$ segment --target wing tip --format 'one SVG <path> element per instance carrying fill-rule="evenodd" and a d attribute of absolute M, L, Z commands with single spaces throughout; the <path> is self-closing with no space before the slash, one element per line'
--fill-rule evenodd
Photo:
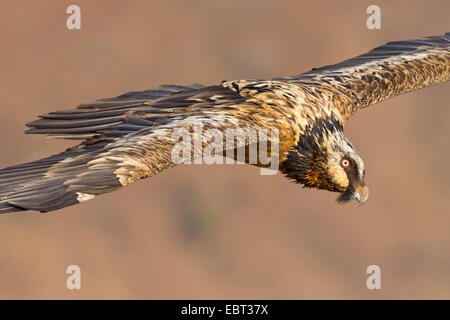
<path fill-rule="evenodd" d="M 22 211 L 27 211 L 27 209 L 16 206 L 7 202 L 0 202 L 0 214 L 15 212 Z"/>

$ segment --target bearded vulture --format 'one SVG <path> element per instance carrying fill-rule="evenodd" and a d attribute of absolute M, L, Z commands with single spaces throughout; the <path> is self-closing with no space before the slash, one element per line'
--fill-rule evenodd
<path fill-rule="evenodd" d="M 415 40 L 390 42 L 361 55 L 339 63 L 319 68 L 294 76 L 273 78 L 268 80 L 242 80 L 226 81 L 210 86 L 195 84 L 186 86 L 164 85 L 146 91 L 130 92 L 119 96 L 82 104 L 75 109 L 51 112 L 28 124 L 30 134 L 45 134 L 55 138 L 81 140 L 81 143 L 57 155 L 0 170 L 0 213 L 27 210 L 46 212 L 56 210 L 85 201 L 154 175 L 177 164 L 173 157 L 173 150 L 181 141 L 173 136 L 175 131 L 182 129 L 192 134 L 196 123 L 202 122 L 203 128 L 222 133 L 229 129 L 256 130 L 264 129 L 279 133 L 277 151 L 267 148 L 268 154 L 276 153 L 277 168 L 290 179 L 307 187 L 339 192 L 338 201 L 343 202 L 355 199 L 363 205 L 368 197 L 368 188 L 365 181 L 365 169 L 363 161 L 344 134 L 343 129 L 348 119 L 359 110 L 398 95 L 445 81 L 450 80 L 450 33 Z M 250 139 L 244 138 L 240 146 L 234 146 L 232 157 L 236 157 L 239 148 L 249 151 Z M 197 146 L 190 149 L 193 157 L 196 152 Z M 196 144 L 193 138 L 188 147 Z M 200 148 L 206 147 L 201 139 Z M 255 165 L 264 166 L 258 160 Z"/>

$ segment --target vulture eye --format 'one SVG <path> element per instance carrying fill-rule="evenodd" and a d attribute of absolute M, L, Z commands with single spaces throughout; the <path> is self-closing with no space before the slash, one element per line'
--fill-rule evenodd
<path fill-rule="evenodd" d="M 349 160 L 344 158 L 344 159 L 341 160 L 341 166 L 345 168 L 351 167 L 350 166 L 350 162 Z"/>

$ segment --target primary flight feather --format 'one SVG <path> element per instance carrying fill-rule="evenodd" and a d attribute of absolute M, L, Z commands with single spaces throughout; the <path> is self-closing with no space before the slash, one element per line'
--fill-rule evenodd
<path fill-rule="evenodd" d="M 132 92 L 116 97 L 83 104 L 72 110 L 51 112 L 28 124 L 30 128 L 26 133 L 45 134 L 56 138 L 82 140 L 80 144 L 59 154 L 36 161 L 0 170 L 0 213 L 27 210 L 46 212 L 56 210 L 91 199 L 101 194 L 113 191 L 143 178 L 150 177 L 177 164 L 172 155 L 172 151 L 179 141 L 173 137 L 173 131 L 183 129 L 193 133 L 195 123 L 201 122 L 206 128 L 224 132 L 229 129 L 270 129 L 279 131 L 278 167 L 287 177 L 306 186 L 340 193 L 338 200 L 343 202 L 355 199 L 364 205 L 368 195 L 363 161 L 343 132 L 344 124 L 358 110 L 389 98 L 450 79 L 450 33 L 417 40 L 390 42 L 367 53 L 340 63 L 323 67 L 293 77 L 280 77 L 267 80 L 247 80 L 227 81 L 211 86 L 194 85 L 184 86 L 166 85 L 140 92 Z M 241 147 L 248 148 L 250 143 L 248 138 Z"/>

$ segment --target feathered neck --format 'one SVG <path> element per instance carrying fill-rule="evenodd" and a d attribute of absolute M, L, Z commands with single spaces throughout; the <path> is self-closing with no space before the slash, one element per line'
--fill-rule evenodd
<path fill-rule="evenodd" d="M 325 189 L 333 191 L 341 191 L 331 180 L 327 172 L 329 150 L 333 148 L 337 141 L 345 138 L 343 131 L 343 124 L 339 119 L 333 118 L 320 118 L 311 124 L 306 126 L 304 132 L 300 134 L 299 139 L 296 146 L 288 153 L 287 158 L 282 165 L 282 170 L 288 178 L 295 180 L 295 182 L 303 184 L 306 187 L 312 187 L 320 189 Z"/>

